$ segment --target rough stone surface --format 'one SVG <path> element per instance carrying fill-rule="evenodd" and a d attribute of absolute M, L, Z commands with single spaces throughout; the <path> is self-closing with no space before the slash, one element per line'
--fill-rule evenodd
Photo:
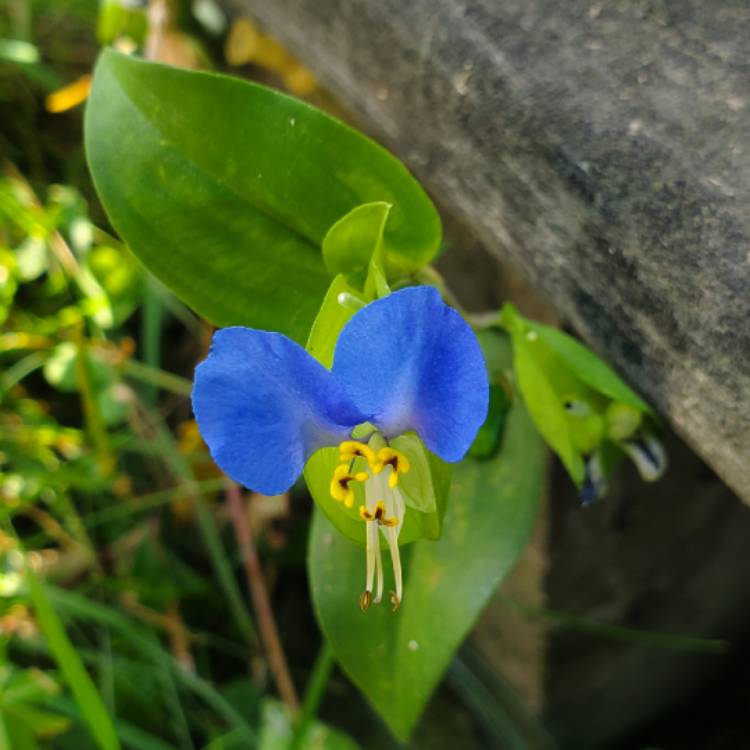
<path fill-rule="evenodd" d="M 497 255 L 509 260 L 549 297 L 580 334 L 654 404 L 739 495 L 750 502 L 750 314 L 750 8 L 744 0 L 701 1 L 613 0 L 609 1 L 505 0 L 231 0 L 234 7 L 255 16 L 302 58 L 404 160 L 429 189 Z"/>

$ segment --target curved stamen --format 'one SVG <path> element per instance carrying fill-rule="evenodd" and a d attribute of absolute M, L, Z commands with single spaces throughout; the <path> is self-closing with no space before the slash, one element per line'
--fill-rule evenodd
<path fill-rule="evenodd" d="M 365 506 L 360 506 L 359 510 L 359 514 L 362 519 L 369 522 L 376 521 L 379 526 L 392 527 L 396 526 L 399 522 L 397 518 L 393 517 L 387 517 L 386 512 L 385 505 L 381 499 L 376 504 L 374 509 L 371 513 Z"/>
<path fill-rule="evenodd" d="M 376 568 L 380 568 L 382 564 L 377 562 L 380 556 L 379 535 L 377 524 L 368 522 L 366 530 L 366 587 L 364 592 L 360 596 L 360 607 L 363 612 L 367 610 L 372 602 L 372 593 Z"/>
<path fill-rule="evenodd" d="M 355 458 L 360 457 L 365 458 L 372 469 L 376 463 L 376 459 L 374 451 L 367 445 L 358 441 L 349 440 L 343 442 L 339 445 L 340 461 L 347 463 L 352 462 Z"/>
<path fill-rule="evenodd" d="M 360 597 L 360 607 L 365 611 L 372 602 L 379 603 L 382 599 L 384 583 L 380 544 L 380 533 L 382 532 L 389 547 L 396 590 L 391 593 L 390 600 L 394 612 L 399 608 L 403 595 L 403 577 L 398 539 L 405 512 L 404 500 L 399 490 L 389 487 L 384 474 L 380 473 L 371 477 L 365 484 L 366 505 L 359 506 L 359 515 L 366 523 L 367 566 L 366 571 L 366 589 Z M 376 575 L 377 594 L 373 600 L 372 593 Z"/>
<path fill-rule="evenodd" d="M 387 466 L 391 466 L 391 472 L 388 478 L 388 485 L 392 490 L 397 486 L 400 474 L 406 474 L 410 469 L 410 463 L 407 457 L 399 451 L 390 447 L 384 447 L 380 449 L 375 457 L 375 463 L 372 467 L 374 474 L 379 474 Z"/>
<path fill-rule="evenodd" d="M 330 484 L 330 493 L 333 499 L 344 503 L 347 508 L 351 508 L 354 503 L 354 490 L 350 485 L 351 482 L 363 482 L 367 480 L 368 476 L 367 472 L 362 471 L 358 472 L 353 472 L 348 464 L 340 464 L 334 471 Z"/>

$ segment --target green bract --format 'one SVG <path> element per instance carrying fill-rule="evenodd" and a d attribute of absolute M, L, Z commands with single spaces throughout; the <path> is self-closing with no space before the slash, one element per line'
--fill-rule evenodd
<path fill-rule="evenodd" d="M 264 87 L 220 75 L 187 71 L 140 61 L 106 49 L 98 63 L 86 116 L 86 152 L 98 192 L 112 223 L 142 262 L 192 308 L 218 325 L 243 325 L 283 332 L 300 342 L 305 340 L 331 279 L 321 256 L 322 242 L 333 225 L 360 204 L 379 202 L 391 205 L 382 239 L 385 266 L 393 273 L 406 273 L 425 265 L 434 257 L 441 239 L 440 221 L 432 202 L 403 165 L 377 144 L 307 104 Z"/>
<path fill-rule="evenodd" d="M 644 479 L 653 480 L 661 476 L 666 465 L 662 448 L 653 435 L 655 416 L 651 410 L 616 374 L 612 369 L 573 338 L 558 330 L 522 317 L 512 304 L 506 303 L 500 317 L 501 324 L 512 335 L 515 379 L 529 411 L 540 433 L 558 455 L 581 493 L 582 501 L 587 502 L 602 496 L 606 487 L 606 479 L 617 459 L 625 452 L 633 459 Z"/>

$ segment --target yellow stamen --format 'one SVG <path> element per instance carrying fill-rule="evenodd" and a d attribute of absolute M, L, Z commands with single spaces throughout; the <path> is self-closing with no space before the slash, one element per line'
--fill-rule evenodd
<path fill-rule="evenodd" d="M 340 461 L 349 463 L 358 457 L 365 458 L 371 468 L 375 466 L 376 460 L 374 451 L 368 446 L 358 441 L 344 441 L 339 445 Z"/>
<path fill-rule="evenodd" d="M 379 525 L 390 527 L 398 526 L 398 519 L 393 517 L 389 518 L 385 517 L 385 506 L 383 501 L 378 501 L 372 513 L 364 505 L 359 507 L 359 514 L 362 519 L 369 522 L 372 521 L 377 521 Z"/>
<path fill-rule="evenodd" d="M 351 482 L 364 482 L 368 477 L 367 473 L 362 471 L 351 473 L 348 464 L 342 464 L 336 467 L 329 487 L 331 496 L 338 501 L 342 501 L 347 508 L 352 508 L 355 496 L 353 488 L 350 485 Z"/>
<path fill-rule="evenodd" d="M 379 450 L 375 458 L 375 463 L 373 466 L 373 473 L 378 474 L 387 466 L 391 466 L 391 472 L 388 481 L 389 487 L 392 489 L 398 485 L 399 474 L 406 474 L 410 469 L 410 462 L 404 454 L 390 447 L 384 447 Z"/>
<path fill-rule="evenodd" d="M 366 590 L 361 593 L 359 600 L 359 605 L 362 612 L 366 612 L 369 608 L 372 602 L 372 595 L 371 591 Z"/>

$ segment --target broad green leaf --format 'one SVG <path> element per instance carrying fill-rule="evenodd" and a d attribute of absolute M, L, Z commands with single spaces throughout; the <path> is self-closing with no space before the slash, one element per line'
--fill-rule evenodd
<path fill-rule="evenodd" d="M 91 678 L 86 671 L 80 658 L 67 636 L 63 625 L 49 599 L 44 584 L 27 564 L 26 571 L 26 580 L 33 603 L 40 629 L 52 654 L 73 694 L 82 714 L 88 725 L 92 735 L 101 750 L 119 750 L 120 746 L 109 714 Z"/>
<path fill-rule="evenodd" d="M 371 260 L 382 246 L 384 230 L 392 206 L 384 202 L 374 202 L 358 206 L 343 217 L 330 228 L 323 240 L 322 251 L 324 261 L 331 274 L 364 275 Z"/>
<path fill-rule="evenodd" d="M 573 372 L 578 378 L 595 391 L 614 400 L 624 403 L 646 413 L 652 413 L 650 409 L 640 397 L 632 391 L 610 367 L 578 341 L 560 330 L 526 319 L 526 324 L 529 330 L 535 332 Z"/>
<path fill-rule="evenodd" d="M 438 542 L 420 541 L 404 551 L 405 586 L 403 604 L 395 614 L 386 604 L 374 605 L 364 614 L 358 609 L 357 598 L 364 586 L 365 563 L 363 550 L 336 533 L 323 513 L 316 511 L 310 538 L 309 565 L 312 594 L 318 620 L 343 669 L 361 689 L 400 739 L 407 738 L 456 650 L 492 594 L 519 555 L 534 524 L 543 484 L 544 448 L 521 402 L 517 400 L 510 410 L 501 451 L 492 460 L 467 460 L 455 468 L 450 502 L 446 511 L 442 535 Z M 391 576 L 390 564 L 384 559 L 386 582 Z"/>
<path fill-rule="evenodd" d="M 303 342 L 330 280 L 319 249 L 329 227 L 358 205 L 379 200 L 393 205 L 383 239 L 388 266 L 408 272 L 432 260 L 440 241 L 440 222 L 432 202 L 402 164 L 375 143 L 307 104 L 260 86 L 220 75 L 187 71 L 139 61 L 107 49 L 98 62 L 86 118 L 86 149 L 95 185 L 113 225 L 144 264 L 191 307 L 218 325 L 241 324 L 281 331 Z"/>

